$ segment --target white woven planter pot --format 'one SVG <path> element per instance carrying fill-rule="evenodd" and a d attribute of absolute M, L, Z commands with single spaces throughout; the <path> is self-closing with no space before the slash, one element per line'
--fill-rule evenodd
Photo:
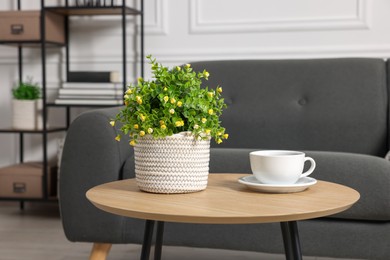
<path fill-rule="evenodd" d="M 145 136 L 137 140 L 137 144 L 134 148 L 135 154 L 135 166 L 136 180 L 139 188 L 144 191 L 156 193 L 189 193 L 204 190 L 207 186 L 209 170 L 210 150 L 210 140 L 195 140 L 194 136 L 189 132 L 184 132 L 161 139 L 155 139 L 151 136 Z"/>
<path fill-rule="evenodd" d="M 42 121 L 42 99 L 34 100 L 20 100 L 12 99 L 13 112 L 12 125 L 14 129 L 18 129 L 33 130 L 42 129 L 43 122 Z"/>

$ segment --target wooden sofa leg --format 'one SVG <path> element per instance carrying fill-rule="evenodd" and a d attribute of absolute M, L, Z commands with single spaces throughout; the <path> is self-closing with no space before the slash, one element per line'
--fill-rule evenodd
<path fill-rule="evenodd" d="M 112 244 L 104 243 L 94 243 L 93 246 L 90 256 L 89 260 L 106 260 L 106 258 L 111 248 Z"/>

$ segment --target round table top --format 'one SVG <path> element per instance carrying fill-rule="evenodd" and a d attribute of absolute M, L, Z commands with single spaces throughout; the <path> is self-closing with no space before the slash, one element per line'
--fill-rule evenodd
<path fill-rule="evenodd" d="M 238 183 L 238 179 L 249 174 L 232 174 L 210 174 L 207 188 L 203 191 L 184 194 L 157 194 L 140 191 L 134 179 L 115 181 L 97 186 L 89 190 L 86 194 L 87 198 L 97 207 L 104 211 L 123 216 L 151 220 L 173 222 L 197 223 L 240 224 L 293 221 L 327 216 L 344 211 L 353 205 L 360 197 L 358 192 L 348 187 L 330 182 L 320 181 L 302 192 L 278 194 L 262 193 L 250 190 L 245 185 Z"/>

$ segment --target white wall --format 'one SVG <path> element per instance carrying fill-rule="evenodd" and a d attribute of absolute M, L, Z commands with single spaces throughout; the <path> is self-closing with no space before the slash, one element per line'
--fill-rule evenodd
<path fill-rule="evenodd" d="M 387 58 L 390 54 L 390 1 L 383 0 L 241 0 L 145 0 L 145 54 L 152 54 L 161 62 L 171 66 L 197 60 L 228 59 L 268 59 L 334 57 L 372 57 Z M 71 70 L 121 70 L 121 30 L 119 16 L 108 17 L 79 17 L 71 19 L 71 40 L 70 44 Z M 0 127 L 9 126 L 11 121 L 11 98 L 10 89 L 18 77 L 16 48 L 0 45 Z M 47 56 L 48 64 L 48 94 L 51 99 L 55 97 L 57 88 L 63 79 L 64 63 L 64 54 L 62 49 L 50 49 Z M 7 165 L 18 161 L 18 135 L 0 134 L 0 165 Z M 132 34 L 140 29 L 133 25 L 135 17 L 128 17 L 128 82 L 132 82 L 140 73 L 132 68 L 139 57 Z M 40 51 L 36 49 L 24 50 L 24 76 L 30 75 L 37 81 L 41 81 Z M 26 140 L 31 151 L 25 159 L 39 159 L 41 155 L 38 136 Z M 49 112 L 52 125 L 62 122 L 63 116 L 59 109 Z M 23 9 L 39 9 L 40 0 L 22 0 Z M 0 10 L 16 9 L 16 0 L 2 0 L 0 4 Z M 55 153 L 57 136 L 51 137 L 51 154 Z M 46 4 L 58 4 L 60 0 L 46 0 Z M 149 68 L 146 64 L 145 71 L 149 76 Z M 134 0 L 127 0 L 130 6 Z M 74 115 L 81 111 L 75 110 Z"/>

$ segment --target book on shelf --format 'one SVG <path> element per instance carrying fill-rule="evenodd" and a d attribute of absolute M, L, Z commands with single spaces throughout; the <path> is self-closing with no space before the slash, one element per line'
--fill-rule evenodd
<path fill-rule="evenodd" d="M 70 82 L 112 82 L 116 83 L 121 81 L 120 78 L 119 72 L 115 71 L 69 71 L 68 74 L 67 81 Z"/>
<path fill-rule="evenodd" d="M 122 89 L 116 88 L 102 89 L 104 88 L 60 88 L 58 92 L 59 96 L 69 95 L 86 96 L 84 95 L 93 96 L 113 96 L 122 97 L 124 94 Z"/>
<path fill-rule="evenodd" d="M 58 91 L 58 96 L 54 103 L 60 105 L 119 105 L 123 104 L 123 95 L 124 95 L 122 83 L 102 82 L 76 82 L 64 82 L 61 87 Z"/>
<path fill-rule="evenodd" d="M 74 0 L 74 5 L 80 7 L 101 7 L 99 6 L 111 7 L 117 4 L 117 1 L 111 0 Z M 71 3 L 72 5 L 72 2 Z"/>
<path fill-rule="evenodd" d="M 54 102 L 55 104 L 60 105 L 121 105 L 123 104 L 123 100 L 115 99 L 77 99 L 71 98 L 73 99 L 56 99 Z"/>
<path fill-rule="evenodd" d="M 113 95 L 60 95 L 59 94 L 58 99 L 74 99 L 76 100 L 80 99 L 105 100 L 119 100 L 121 99 L 117 96 Z"/>
<path fill-rule="evenodd" d="M 102 82 L 63 82 L 62 84 L 62 88 L 83 89 L 118 89 L 123 90 L 123 85 L 122 83 Z"/>

